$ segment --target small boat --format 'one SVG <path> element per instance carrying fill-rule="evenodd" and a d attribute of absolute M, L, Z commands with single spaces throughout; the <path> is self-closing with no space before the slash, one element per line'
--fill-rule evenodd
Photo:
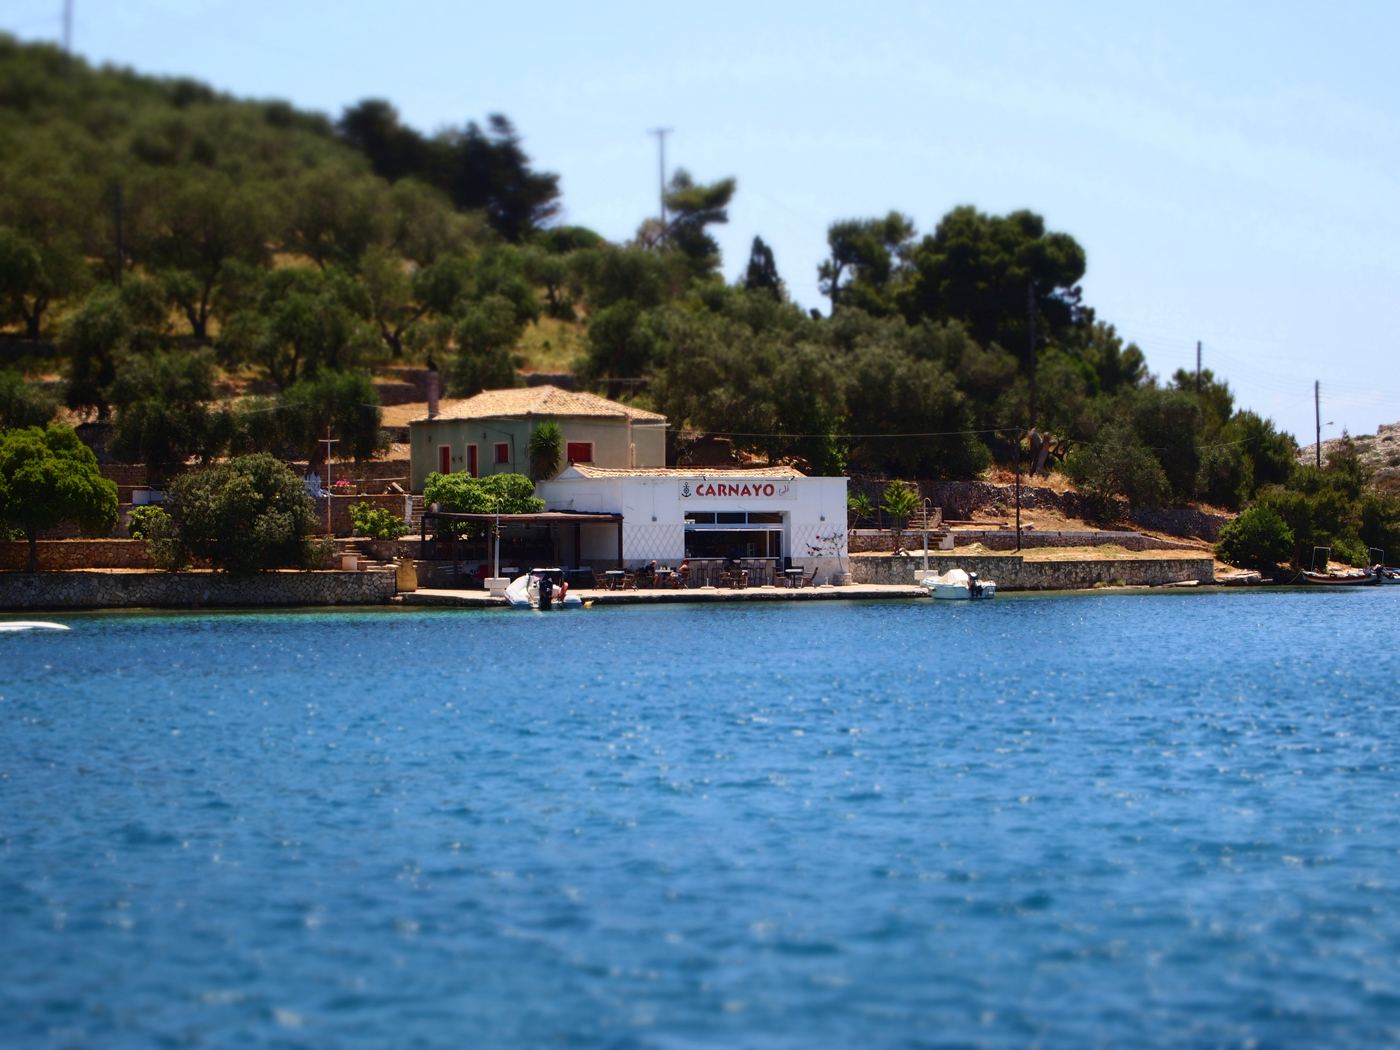
<path fill-rule="evenodd" d="M 941 575 L 930 575 L 921 580 L 922 584 L 933 598 L 941 600 L 991 599 L 995 596 L 997 584 L 993 581 L 981 581 L 976 573 L 969 573 L 961 569 L 955 568 Z"/>
<path fill-rule="evenodd" d="M 56 623 L 39 621 L 5 621 L 0 623 L 0 632 L 13 632 L 33 630 L 53 630 L 64 631 L 71 630 L 68 626 Z"/>
<path fill-rule="evenodd" d="M 1305 570 L 1301 573 L 1304 584 L 1327 586 L 1369 586 L 1381 583 L 1385 578 L 1386 572 L 1378 566 L 1375 570 L 1359 570 L 1343 573 L 1321 573 Z"/>
<path fill-rule="evenodd" d="M 505 590 L 505 599 L 512 608 L 539 608 L 542 578 L 532 574 L 525 574 L 513 581 Z M 567 594 L 561 599 L 556 599 L 549 604 L 549 608 L 580 608 L 585 606 L 582 600 L 577 594 Z"/>
<path fill-rule="evenodd" d="M 513 608 L 531 608 L 535 603 L 531 601 L 530 587 L 531 577 L 527 574 L 523 574 L 510 583 L 507 587 L 504 594 L 506 602 Z"/>

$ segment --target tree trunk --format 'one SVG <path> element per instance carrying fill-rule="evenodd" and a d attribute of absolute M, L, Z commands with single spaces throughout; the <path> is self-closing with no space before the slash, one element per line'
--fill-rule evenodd
<path fill-rule="evenodd" d="M 37 543 L 37 530 L 33 524 L 26 524 L 25 528 L 29 549 L 29 559 L 26 571 L 31 574 L 36 574 L 38 570 Z"/>

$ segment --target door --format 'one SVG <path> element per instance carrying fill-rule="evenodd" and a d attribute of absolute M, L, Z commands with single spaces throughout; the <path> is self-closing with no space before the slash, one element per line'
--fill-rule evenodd
<path fill-rule="evenodd" d="M 438 448 L 438 473 L 446 475 L 451 473 L 451 450 L 449 445 L 440 445 Z"/>
<path fill-rule="evenodd" d="M 467 446 L 467 470 L 471 477 L 479 477 L 478 466 L 478 446 L 474 444 Z"/>

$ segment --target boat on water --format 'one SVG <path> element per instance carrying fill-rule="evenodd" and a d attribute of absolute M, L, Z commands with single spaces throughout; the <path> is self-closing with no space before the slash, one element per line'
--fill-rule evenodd
<path fill-rule="evenodd" d="M 541 608 L 540 589 L 542 583 L 551 588 L 550 600 L 544 603 L 544 608 L 581 608 L 585 603 L 576 595 L 565 592 L 561 597 L 557 597 L 559 589 L 548 576 L 542 577 L 532 573 L 526 573 L 515 579 L 505 590 L 505 598 L 510 607 L 520 609 Z"/>
<path fill-rule="evenodd" d="M 941 575 L 927 575 L 920 582 L 933 598 L 940 600 L 971 600 L 990 599 L 995 596 L 997 585 L 995 581 L 982 581 L 975 572 L 971 574 L 957 567 Z"/>
<path fill-rule="evenodd" d="M 1390 575 L 1382 567 L 1378 566 L 1373 569 L 1339 573 L 1322 573 L 1305 570 L 1301 574 L 1304 583 L 1310 585 L 1338 587 L 1372 586 L 1382 583 L 1400 582 Z"/>
<path fill-rule="evenodd" d="M 53 630 L 64 631 L 71 630 L 68 626 L 52 622 L 34 621 L 2 621 L 0 625 L 0 632 L 14 632 L 36 630 Z"/>

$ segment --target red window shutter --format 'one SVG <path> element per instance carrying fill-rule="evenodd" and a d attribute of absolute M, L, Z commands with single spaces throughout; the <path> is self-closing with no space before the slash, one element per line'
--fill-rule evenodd
<path fill-rule="evenodd" d="M 509 443 L 497 443 L 495 446 L 495 462 L 498 464 L 508 464 L 510 461 L 510 447 Z"/>
<path fill-rule="evenodd" d="M 567 457 L 568 462 L 576 462 L 591 463 L 593 459 L 593 442 L 567 442 Z"/>
<path fill-rule="evenodd" d="M 478 466 L 478 447 L 474 444 L 468 446 L 467 450 L 468 454 L 468 463 L 467 465 L 470 476 L 475 477 L 479 477 Z"/>
<path fill-rule="evenodd" d="M 451 452 L 450 447 L 445 445 L 438 448 L 438 472 L 445 475 L 451 473 Z"/>

